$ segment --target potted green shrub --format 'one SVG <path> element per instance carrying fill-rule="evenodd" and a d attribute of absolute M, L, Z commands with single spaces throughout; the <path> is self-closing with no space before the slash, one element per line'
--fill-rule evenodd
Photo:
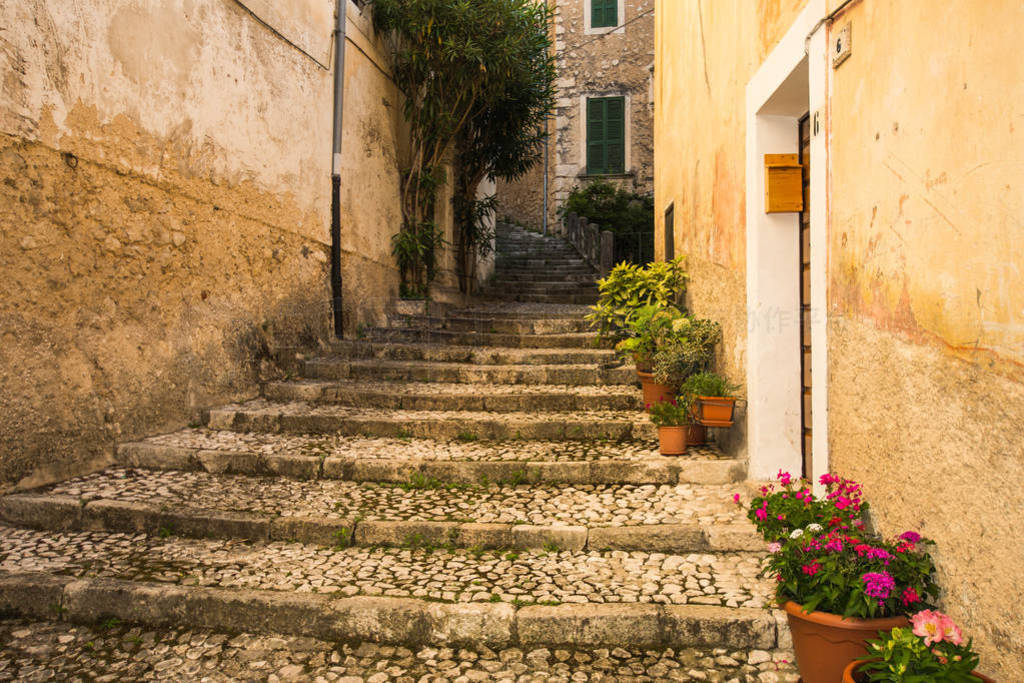
<path fill-rule="evenodd" d="M 733 426 L 736 399 L 733 394 L 739 387 L 730 383 L 722 376 L 712 372 L 700 372 L 687 377 L 680 388 L 680 392 L 692 397 L 693 401 L 695 419 L 704 426 L 723 427 Z"/>
<path fill-rule="evenodd" d="M 926 681 L 930 683 L 968 683 L 989 682 L 993 680 L 974 670 L 980 658 L 974 651 L 972 640 L 965 643 L 961 630 L 950 617 L 938 611 L 922 610 L 911 617 L 912 628 L 897 627 L 881 633 L 878 639 L 868 641 L 868 654 L 859 660 L 851 662 L 843 672 L 843 683 L 900 683 L 914 681 Z"/>
<path fill-rule="evenodd" d="M 809 483 L 780 472 L 781 489 L 765 487 L 747 511 L 764 536 L 771 539 L 763 573 L 776 581 L 776 599 L 786 612 L 798 665 L 804 683 L 833 683 L 840 680 L 848 664 L 866 653 L 866 642 L 878 632 L 908 625 L 907 615 L 929 607 L 938 590 L 933 580 L 935 565 L 924 547 L 932 543 L 909 531 L 894 539 L 884 539 L 866 532 L 860 515 L 864 509 L 858 484 L 827 474 L 820 479 L 828 491 L 823 499 L 813 497 Z M 796 526 L 810 518 L 819 520 Z"/>
<path fill-rule="evenodd" d="M 592 327 L 596 327 L 600 338 L 618 340 L 627 335 L 629 324 L 639 313 L 642 308 L 649 305 L 674 306 L 685 292 L 688 276 L 684 269 L 684 256 L 668 262 L 653 262 L 643 266 L 623 262 L 613 268 L 608 276 L 598 281 L 599 289 L 598 302 L 585 317 Z"/>
<path fill-rule="evenodd" d="M 685 317 L 673 321 L 671 327 L 660 330 L 655 342 L 655 352 L 653 358 L 653 373 L 656 381 L 678 388 L 689 376 L 709 370 L 714 358 L 714 348 L 721 339 L 721 329 L 718 323 L 710 320 Z"/>
<path fill-rule="evenodd" d="M 691 419 L 691 405 L 684 399 L 673 398 L 647 406 L 652 422 L 658 426 L 659 446 L 661 455 L 682 455 L 686 453 L 687 443 L 686 437 L 687 429 Z"/>
<path fill-rule="evenodd" d="M 651 360 L 656 351 L 660 340 L 667 338 L 677 321 L 686 318 L 685 314 L 674 306 L 659 304 L 650 304 L 641 307 L 627 324 L 628 337 L 620 341 L 616 347 L 620 354 L 636 363 L 637 374 L 642 386 L 644 405 L 651 405 L 675 397 L 676 386 L 656 381 L 651 370 Z"/>

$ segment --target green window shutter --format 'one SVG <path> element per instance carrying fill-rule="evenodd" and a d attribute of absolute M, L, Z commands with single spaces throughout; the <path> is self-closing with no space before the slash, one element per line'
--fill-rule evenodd
<path fill-rule="evenodd" d="M 587 99 L 587 174 L 591 175 L 605 173 L 605 99 Z"/>
<path fill-rule="evenodd" d="M 592 0 L 591 11 L 591 28 L 614 27 L 618 25 L 618 0 Z"/>
<path fill-rule="evenodd" d="M 625 153 L 625 122 L 624 97 L 606 99 L 605 138 L 606 154 L 606 173 L 624 173 L 625 167 L 624 161 Z"/>

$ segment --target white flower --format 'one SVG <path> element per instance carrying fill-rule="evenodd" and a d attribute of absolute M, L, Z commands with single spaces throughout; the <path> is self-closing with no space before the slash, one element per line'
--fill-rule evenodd
<path fill-rule="evenodd" d="M 792 539 L 796 539 L 802 536 L 804 533 L 803 529 L 801 529 L 797 528 L 792 531 L 790 535 L 791 540 Z"/>
<path fill-rule="evenodd" d="M 815 523 L 810 523 L 806 528 L 808 532 L 816 533 L 822 531 L 823 529 L 822 525 Z"/>

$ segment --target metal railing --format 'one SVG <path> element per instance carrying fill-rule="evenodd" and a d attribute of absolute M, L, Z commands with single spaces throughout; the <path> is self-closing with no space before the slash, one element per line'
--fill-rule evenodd
<path fill-rule="evenodd" d="M 586 218 L 569 212 L 557 228 L 564 238 L 572 244 L 584 259 L 600 272 L 602 278 L 608 275 L 613 266 L 624 261 L 641 265 L 654 261 L 654 239 L 653 232 L 615 233 L 609 230 L 602 230 L 596 223 L 588 223 Z"/>

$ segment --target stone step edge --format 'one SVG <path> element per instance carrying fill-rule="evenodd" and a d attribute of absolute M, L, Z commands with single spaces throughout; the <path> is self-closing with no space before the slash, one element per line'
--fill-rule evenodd
<path fill-rule="evenodd" d="M 124 622 L 155 627 L 183 626 L 223 631 L 311 637 L 330 642 L 370 642 L 401 645 L 553 646 L 662 648 L 711 647 L 771 649 L 789 642 L 787 626 L 779 611 L 708 606 L 671 606 L 647 604 L 516 606 L 506 603 L 446 603 L 394 597 L 337 597 L 254 590 L 215 588 L 136 582 L 107 578 L 75 578 L 39 572 L 0 572 L 0 609 L 32 618 L 95 624 L 114 618 Z"/>
<path fill-rule="evenodd" d="M 553 549 L 573 551 L 592 550 L 596 551 L 615 550 L 687 554 L 697 552 L 762 552 L 764 545 L 749 524 L 712 525 L 686 524 L 614 527 L 552 526 L 445 521 L 371 521 L 308 516 L 280 517 L 254 513 L 167 506 L 99 498 L 85 501 L 69 496 L 37 494 L 15 494 L 0 498 L 0 520 L 11 525 L 51 532 L 76 531 L 99 531 L 111 533 L 140 533 L 262 542 L 284 541 L 323 546 L 448 547 L 505 550 Z"/>
<path fill-rule="evenodd" d="M 399 438 L 456 439 L 471 434 L 473 438 L 487 440 L 590 440 L 602 438 L 618 441 L 653 440 L 657 435 L 656 427 L 648 421 L 621 419 L 587 420 L 584 413 L 577 413 L 570 419 L 559 419 L 564 413 L 542 413 L 527 419 L 508 419 L 501 413 L 484 413 L 470 418 L 428 413 L 422 418 L 408 416 L 400 419 L 386 413 L 377 417 L 365 415 L 359 416 L 270 412 L 227 409 L 208 410 L 206 424 L 212 430 L 298 434 L 329 434 L 353 436 L 367 435 Z"/>
<path fill-rule="evenodd" d="M 596 485 L 601 484 L 701 484 L 708 485 L 738 483 L 746 478 L 746 467 L 743 461 L 732 459 L 693 459 L 684 457 L 637 460 L 547 461 L 488 461 L 409 459 L 363 459 L 356 457 L 272 454 L 159 445 L 143 442 L 119 444 L 116 459 L 125 466 L 159 470 L 204 471 L 213 474 L 234 474 L 252 476 L 280 476 L 302 480 L 333 479 L 361 482 L 406 483 L 414 474 L 449 483 L 475 485 L 485 481 L 495 483 L 517 481 L 526 484 Z"/>

